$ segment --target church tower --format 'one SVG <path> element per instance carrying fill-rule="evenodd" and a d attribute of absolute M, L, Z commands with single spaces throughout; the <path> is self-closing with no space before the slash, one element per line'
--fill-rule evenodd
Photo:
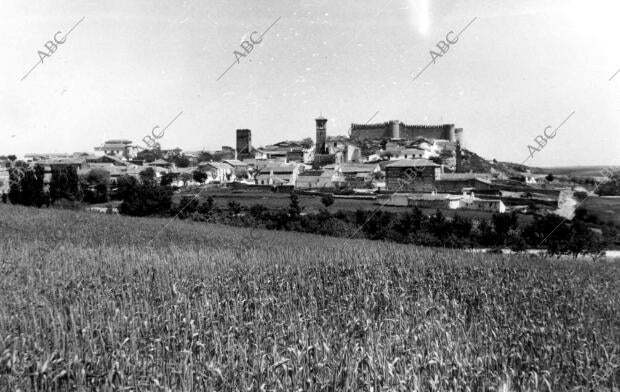
<path fill-rule="evenodd" d="M 326 146 L 326 124 L 327 120 L 321 116 L 315 119 L 316 123 L 316 137 L 315 154 L 324 154 Z"/>

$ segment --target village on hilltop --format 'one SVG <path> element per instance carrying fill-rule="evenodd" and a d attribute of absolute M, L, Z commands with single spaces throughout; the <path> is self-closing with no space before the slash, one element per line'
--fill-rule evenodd
<path fill-rule="evenodd" d="M 9 169 L 19 164 L 29 168 L 43 166 L 45 175 L 44 183 L 49 184 L 53 167 L 74 167 L 79 175 L 86 175 L 95 168 L 109 173 L 110 187 L 122 176 L 138 177 L 143 170 L 150 167 L 158 180 L 166 178 L 167 183 L 180 189 L 207 187 L 230 188 L 236 190 L 292 190 L 309 194 L 331 193 L 342 198 L 372 198 L 376 204 L 391 206 L 414 206 L 425 208 L 481 210 L 491 212 L 531 212 L 543 206 L 550 210 L 562 211 L 564 202 L 572 200 L 569 196 L 575 189 L 544 174 L 533 174 L 518 165 L 491 163 L 462 148 L 464 131 L 453 124 L 429 125 L 408 125 L 398 121 L 370 124 L 352 124 L 348 136 L 327 136 L 327 119 L 320 117 L 315 119 L 316 130 L 314 143 L 310 137 L 300 141 L 284 141 L 258 148 L 252 146 L 252 130 L 236 129 L 236 147 L 223 146 L 217 151 L 184 151 L 178 148 L 169 150 L 161 149 L 158 144 L 152 149 L 141 148 L 128 139 L 109 140 L 94 149 L 95 153 L 52 154 L 42 153 L 27 154 L 20 162 L 5 156 L 0 157 L 0 193 L 9 193 Z"/>

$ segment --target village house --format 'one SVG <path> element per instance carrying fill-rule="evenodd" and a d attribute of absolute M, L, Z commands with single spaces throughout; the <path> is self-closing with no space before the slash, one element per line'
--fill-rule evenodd
<path fill-rule="evenodd" d="M 232 181 L 234 181 L 235 177 L 232 166 L 226 163 L 222 162 L 202 162 L 197 165 L 199 169 L 207 174 L 207 178 L 206 183 L 226 183 Z"/>
<path fill-rule="evenodd" d="M 24 154 L 24 158 L 26 162 L 37 162 L 45 160 L 56 159 L 63 159 L 76 158 L 75 156 L 65 153 L 32 153 L 30 154 Z"/>
<path fill-rule="evenodd" d="M 191 167 L 184 168 L 180 168 L 176 167 L 169 170 L 168 173 L 175 175 L 174 179 L 171 183 L 172 186 L 182 187 L 189 186 L 196 186 L 200 184 L 193 179 L 193 171 L 196 169 Z"/>
<path fill-rule="evenodd" d="M 101 156 L 96 156 L 92 155 L 90 156 L 84 157 L 85 162 L 86 162 L 88 167 L 95 168 L 95 167 L 100 168 L 105 168 L 111 166 L 126 166 L 129 164 L 128 161 L 123 160 L 118 157 L 105 155 Z"/>
<path fill-rule="evenodd" d="M 396 193 L 391 195 L 386 195 L 378 199 L 375 204 L 394 206 L 426 208 L 439 209 L 456 209 L 461 208 L 461 199 L 464 197 L 460 195 L 442 194 L 435 194 L 437 193 L 428 194 Z"/>
<path fill-rule="evenodd" d="M 423 159 L 409 160 L 411 159 L 404 159 L 389 164 L 385 167 L 386 173 L 386 185 L 388 190 L 393 191 L 431 192 L 436 190 L 435 185 L 435 180 L 441 176 L 441 167 L 431 161 Z"/>
<path fill-rule="evenodd" d="M 95 151 L 103 151 L 105 155 L 113 155 L 122 157 L 126 159 L 130 158 L 132 154 L 132 141 L 126 140 L 116 139 L 105 141 L 103 145 L 94 148 Z"/>
<path fill-rule="evenodd" d="M 381 172 L 381 166 L 377 163 L 366 164 L 356 163 L 343 163 L 339 164 L 331 164 L 324 167 L 324 169 L 330 170 L 334 170 L 342 174 L 344 178 L 344 185 L 351 188 L 367 188 L 372 187 L 374 177 Z"/>
<path fill-rule="evenodd" d="M 307 170 L 300 174 L 299 175 L 295 184 L 295 189 L 320 190 L 329 190 L 343 187 L 345 183 L 345 177 L 341 172 L 334 170 L 328 170 L 323 169 L 319 170 Z"/>
<path fill-rule="evenodd" d="M 163 159 L 158 159 L 154 161 L 146 164 L 149 166 L 154 167 L 158 167 L 166 169 L 169 169 L 173 167 L 173 163 L 167 161 Z"/>
<path fill-rule="evenodd" d="M 426 193 L 422 194 L 410 193 L 395 193 L 391 195 L 385 195 L 379 198 L 374 204 L 393 206 L 404 206 L 432 209 L 459 209 L 474 210 L 490 212 L 497 212 L 501 213 L 506 212 L 506 206 L 500 199 L 484 199 L 476 198 L 473 193 L 459 195 L 440 193 Z"/>
<path fill-rule="evenodd" d="M 109 173 L 110 177 L 110 182 L 113 183 L 117 182 L 118 179 L 123 176 L 130 176 L 139 179 L 139 173 L 144 170 L 144 168 L 133 164 L 122 165 L 102 164 L 93 163 L 87 168 L 78 170 L 78 175 L 87 175 L 90 170 L 96 169 L 100 169 L 105 171 Z M 157 176 L 157 172 L 156 170 L 156 178 Z"/>
<path fill-rule="evenodd" d="M 248 174 L 248 164 L 239 160 L 231 159 L 233 160 L 223 160 L 222 162 L 229 165 L 232 169 L 235 176 L 239 178 L 246 177 Z"/>
<path fill-rule="evenodd" d="M 296 183 L 298 175 L 304 171 L 305 167 L 303 164 L 298 164 L 295 163 L 291 164 L 275 164 L 269 165 L 263 168 L 257 173 L 255 181 L 259 185 L 293 185 Z"/>
<path fill-rule="evenodd" d="M 435 186 L 438 192 L 447 193 L 461 193 L 464 188 L 473 188 L 477 190 L 490 190 L 494 187 L 491 182 L 493 175 L 488 173 L 441 173 L 439 177 L 436 181 Z"/>
<path fill-rule="evenodd" d="M 88 165 L 85 159 L 81 158 L 53 158 L 49 159 L 39 160 L 33 164 L 46 167 L 57 166 L 69 166 L 74 167 L 78 169 L 88 168 Z"/>
<path fill-rule="evenodd" d="M 264 148 L 259 148 L 254 150 L 254 155 L 255 159 L 260 160 L 270 160 L 279 162 L 286 163 L 288 150 L 284 150 L 275 148 L 274 149 Z"/>
<path fill-rule="evenodd" d="M 462 207 L 461 202 L 463 197 L 459 195 L 443 194 L 416 194 L 408 196 L 408 206 L 415 206 L 421 208 L 430 208 L 437 209 L 435 208 L 446 209 L 457 209 Z"/>
<path fill-rule="evenodd" d="M 473 210 L 477 210 L 491 212 L 502 213 L 506 212 L 506 207 L 502 200 L 494 199 L 488 199 L 470 198 L 472 199 L 463 198 L 462 201 L 461 208 L 466 209 Z"/>
<path fill-rule="evenodd" d="M 406 149 L 399 150 L 396 156 L 396 159 L 420 159 L 429 158 L 429 155 L 427 151 L 422 149 L 414 148 L 404 148 Z"/>

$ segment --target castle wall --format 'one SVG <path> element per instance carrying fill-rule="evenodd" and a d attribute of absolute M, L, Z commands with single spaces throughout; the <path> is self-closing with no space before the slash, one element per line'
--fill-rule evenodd
<path fill-rule="evenodd" d="M 433 139 L 442 139 L 452 141 L 456 140 L 456 132 L 454 124 L 436 125 L 427 126 L 425 125 L 408 125 L 398 122 L 387 122 L 382 124 L 372 124 L 368 125 L 362 124 L 352 124 L 351 129 L 351 137 L 359 139 L 370 139 L 393 138 L 413 139 L 423 137 Z M 462 138 L 462 129 L 459 134 Z"/>
<path fill-rule="evenodd" d="M 351 137 L 361 139 L 378 139 L 386 137 L 389 137 L 388 128 L 386 127 L 370 127 L 366 128 L 351 129 Z"/>

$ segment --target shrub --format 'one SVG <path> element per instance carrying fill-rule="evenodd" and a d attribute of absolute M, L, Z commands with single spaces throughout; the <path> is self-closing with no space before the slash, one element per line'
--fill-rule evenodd
<path fill-rule="evenodd" d="M 327 208 L 333 204 L 335 200 L 333 195 L 331 194 L 326 194 L 321 197 L 321 201 L 323 205 Z"/>

